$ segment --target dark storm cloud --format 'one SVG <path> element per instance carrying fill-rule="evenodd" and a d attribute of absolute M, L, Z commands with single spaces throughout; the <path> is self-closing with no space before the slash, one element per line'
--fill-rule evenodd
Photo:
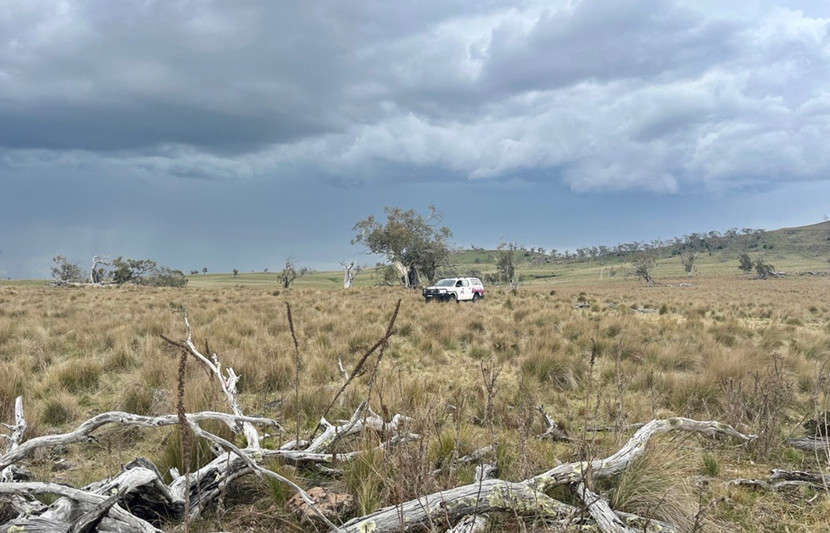
<path fill-rule="evenodd" d="M 578 191 L 635 190 L 681 192 L 686 188 L 728 189 L 763 182 L 828 179 L 830 161 L 820 146 L 830 133 L 830 46 L 827 13 L 811 0 L 780 9 L 767 2 L 666 2 L 596 0 L 527 2 L 301 2 L 57 2 L 35 0 L 8 4 L 0 17 L 0 158 L 8 168 L 45 168 L 52 159 L 97 169 L 189 177 L 283 179 L 314 176 L 349 183 L 423 174 L 419 179 L 554 179 Z"/>

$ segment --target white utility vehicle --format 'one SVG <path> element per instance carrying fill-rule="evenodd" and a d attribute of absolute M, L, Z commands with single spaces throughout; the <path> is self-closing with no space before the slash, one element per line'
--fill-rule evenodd
<path fill-rule="evenodd" d="M 426 302 L 428 302 L 434 299 L 442 301 L 470 301 L 475 302 L 484 297 L 484 288 L 482 283 L 478 278 L 462 277 L 457 278 L 448 278 L 439 280 L 435 285 L 424 288 L 422 292 Z"/>

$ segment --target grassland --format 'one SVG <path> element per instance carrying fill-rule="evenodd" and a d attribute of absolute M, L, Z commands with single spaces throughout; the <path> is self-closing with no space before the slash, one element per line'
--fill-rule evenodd
<path fill-rule="evenodd" d="M 382 335 L 396 299 L 403 298 L 401 312 L 370 400 L 376 412 L 402 413 L 415 419 L 413 430 L 424 437 L 401 452 L 369 453 L 345 467 L 345 476 L 333 479 L 272 464 L 308 487 L 322 483 L 356 495 L 361 512 L 471 480 L 472 466 L 453 467 L 451 459 L 493 443 L 501 478 L 519 480 L 561 461 L 614 452 L 630 435 L 625 425 L 673 415 L 720 420 L 760 436 L 751 446 L 700 439 L 659 439 L 632 471 L 599 490 L 608 490 L 616 506 L 689 525 L 703 504 L 707 530 L 786 531 L 827 531 L 828 498 L 802 489 L 777 494 L 724 485 L 730 478 L 766 478 L 770 468 L 826 470 L 828 460 L 791 449 L 782 443 L 789 436 L 805 434 L 802 422 L 828 408 L 830 343 L 830 277 L 798 277 L 761 281 L 739 274 L 734 267 L 721 276 L 703 270 L 682 288 L 664 259 L 664 286 L 648 288 L 624 276 L 598 281 L 598 271 L 560 284 L 557 277 L 526 284 L 515 294 L 492 286 L 481 304 L 425 304 L 416 291 L 379 287 L 332 290 L 341 280 L 330 273 L 303 278 L 290 290 L 276 289 L 272 275 L 199 276 L 185 289 L 115 288 L 103 289 L 0 285 L 0 415 L 9 422 L 15 396 L 24 394 L 30 437 L 69 429 L 95 413 L 118 409 L 144 414 L 174 413 L 176 355 L 158 336 L 184 337 L 181 309 L 187 307 L 198 343 L 207 340 L 240 375 L 244 410 L 282 420 L 290 435 L 297 420 L 305 432 L 312 429 L 342 383 L 338 359 L 351 369 L 364 351 Z M 35 455 L 29 463 L 36 477 L 79 485 L 111 474 L 136 456 L 147 456 L 163 469 L 177 463 L 175 432 L 168 430 L 107 429 L 96 442 Z M 226 530 L 295 531 L 304 529 L 283 510 L 286 491 L 251 478 L 228 495 L 230 511 L 217 519 Z M 221 396 L 195 362 L 188 369 L 186 404 L 189 410 L 226 409 Z M 293 347 L 284 310 L 286 301 L 293 307 L 302 356 L 299 411 L 293 401 Z M 536 407 L 541 404 L 578 442 L 554 443 L 535 438 L 545 429 Z M 330 418 L 346 417 L 367 394 L 368 373 L 350 387 Z M 521 531 L 523 526 L 510 517 L 494 525 L 496 531 Z M 580 439 L 587 426 L 611 426 L 619 429 Z M 199 528 L 215 530 L 217 517 L 211 517 Z M 490 394 L 482 374 L 497 378 Z"/>

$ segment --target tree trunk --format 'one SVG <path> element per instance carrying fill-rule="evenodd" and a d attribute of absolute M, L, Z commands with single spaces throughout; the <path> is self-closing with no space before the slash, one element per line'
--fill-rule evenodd
<path fill-rule="evenodd" d="M 399 273 L 402 284 L 405 288 L 411 288 L 409 277 L 409 269 L 404 265 L 402 261 L 395 259 L 392 263 Z"/>

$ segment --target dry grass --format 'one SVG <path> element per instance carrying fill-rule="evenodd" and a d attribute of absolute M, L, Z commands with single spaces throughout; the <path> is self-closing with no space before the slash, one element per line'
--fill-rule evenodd
<path fill-rule="evenodd" d="M 101 290 L 0 286 L 0 414 L 9 421 L 15 396 L 24 394 L 31 436 L 70 428 L 97 412 L 120 409 L 145 414 L 173 413 L 176 355 L 157 336 L 184 337 L 180 308 L 187 307 L 197 343 L 206 340 L 239 375 L 244 410 L 282 420 L 290 436 L 298 414 L 293 395 L 293 347 L 285 314 L 285 301 L 291 302 L 301 353 L 299 416 L 304 431 L 310 431 L 342 383 L 337 358 L 350 370 L 365 350 L 383 334 L 396 298 L 405 299 L 370 400 L 374 410 L 411 415 L 424 441 L 390 453 L 368 452 L 348 468 L 340 488 L 354 492 L 363 511 L 470 480 L 471 468 L 452 467 L 452 459 L 493 443 L 501 477 L 515 480 L 576 456 L 576 446 L 536 440 L 544 429 L 534 406 L 541 404 L 575 436 L 584 425 L 611 425 L 673 415 L 725 420 L 763 436 L 763 447 L 708 449 L 706 472 L 720 479 L 757 476 L 787 460 L 780 444 L 786 436 L 799 433 L 801 418 L 828 407 L 827 367 L 819 380 L 821 367 L 830 357 L 830 278 L 760 281 L 700 278 L 694 287 L 644 287 L 631 283 L 520 289 L 517 295 L 495 287 L 481 304 L 425 304 L 417 294 L 389 288 L 360 288 L 347 291 L 296 289 L 278 292 L 257 288 L 173 289 L 126 288 Z M 615 502 L 628 509 L 649 508 L 664 497 L 667 516 L 688 516 L 697 512 L 699 489 L 678 485 L 668 492 L 658 464 L 685 465 L 669 481 L 702 471 L 700 444 L 693 440 L 683 444 L 698 451 L 656 451 L 620 480 L 613 480 Z M 109 474 L 137 455 L 147 455 L 166 465 L 177 463 L 170 450 L 178 447 L 160 431 L 120 433 L 107 448 L 69 447 L 65 458 L 76 467 L 57 474 L 59 481 L 78 483 Z M 708 511 L 713 524 L 738 524 L 746 530 L 766 530 L 768 525 L 817 524 L 828 500 L 821 496 L 814 505 L 795 505 L 779 495 L 751 494 L 744 489 L 729 489 L 729 502 Z M 190 362 L 185 403 L 188 409 L 225 409 L 222 398 L 201 368 Z M 346 417 L 365 396 L 371 371 L 355 381 L 328 418 Z M 252 497 L 266 507 L 286 498 L 281 489 L 262 484 Z M 36 474 L 54 480 L 53 457 L 42 453 L 31 463 Z M 483 386 L 481 365 L 501 369 L 492 395 Z M 596 450 L 613 451 L 627 435 L 598 436 Z M 272 529 L 291 531 L 290 517 L 264 521 Z M 751 518 L 762 507 L 776 511 L 765 523 Z M 232 511 L 225 516 L 229 528 L 246 520 Z M 799 467 L 809 468 L 814 458 L 801 457 Z M 301 477 L 307 485 L 331 481 Z M 573 309 L 578 299 L 589 304 L 587 309 Z M 482 425 L 490 396 L 488 428 Z M 642 314 L 636 308 L 652 308 L 661 312 Z"/>

